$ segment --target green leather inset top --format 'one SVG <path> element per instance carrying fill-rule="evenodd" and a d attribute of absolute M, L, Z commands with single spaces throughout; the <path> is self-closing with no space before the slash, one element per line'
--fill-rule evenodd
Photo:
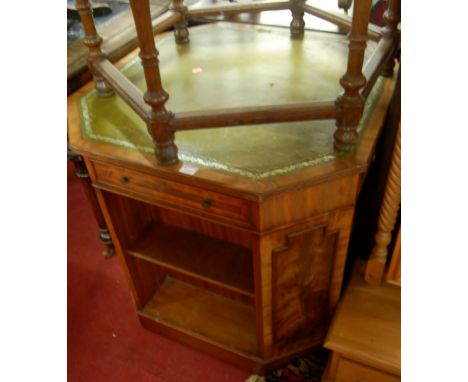
<path fill-rule="evenodd" d="M 203 27 L 190 29 L 190 44 L 177 46 L 171 34 L 157 43 L 163 87 L 171 95 L 166 107 L 172 111 L 185 111 L 274 104 L 283 104 L 318 100 L 335 99 L 342 90 L 338 80 L 345 73 L 348 50 L 348 42 L 345 36 L 308 31 L 303 39 L 291 39 L 288 29 L 247 26 L 241 26 L 234 24 L 218 24 L 209 28 Z M 336 129 L 334 120 L 322 120 L 183 131 L 175 133 L 180 160 L 254 179 L 263 179 L 332 160 L 338 155 L 333 149 L 333 133 Z M 117 95 L 107 98 L 99 97 L 93 89 L 80 99 L 80 109 L 83 137 L 153 154 L 153 145 L 143 120 Z M 137 56 L 121 70 L 136 86 L 145 92 L 145 82 L 140 61 Z M 379 79 L 368 99 L 360 128 L 364 125 L 382 88 L 382 83 Z M 375 47 L 375 43 L 370 42 L 366 55 L 367 60 Z"/>

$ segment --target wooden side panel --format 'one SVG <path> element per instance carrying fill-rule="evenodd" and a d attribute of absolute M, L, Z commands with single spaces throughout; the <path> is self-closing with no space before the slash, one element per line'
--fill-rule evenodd
<path fill-rule="evenodd" d="M 387 275 L 386 281 L 391 284 L 397 285 L 401 287 L 401 229 L 400 227 L 398 234 L 395 244 Z"/>
<path fill-rule="evenodd" d="M 102 192 L 104 197 L 110 219 L 115 222 L 114 229 L 124 250 L 128 249 L 135 241 L 141 237 L 144 232 L 148 227 L 152 220 L 151 214 L 148 206 L 141 202 L 114 194 L 107 192 Z"/>
<path fill-rule="evenodd" d="M 273 344 L 272 335 L 272 298 L 271 287 L 272 283 L 271 266 L 271 243 L 268 237 L 265 238 L 259 237 L 256 240 L 256 244 L 253 249 L 254 282 L 255 288 L 255 298 L 257 323 L 256 327 L 258 347 L 260 355 L 264 358 L 269 358 L 272 354 L 272 348 Z"/>
<path fill-rule="evenodd" d="M 302 222 L 314 216 L 349 206 L 354 205 L 357 194 L 359 182 L 359 176 L 355 174 L 322 183 L 309 187 L 303 189 L 297 190 L 271 198 L 261 204 L 261 227 L 262 231 L 269 231 L 275 229 L 285 228 L 295 222 Z"/>
<path fill-rule="evenodd" d="M 144 269 L 134 262 L 130 257 L 126 255 L 126 249 L 129 242 L 139 235 L 144 228 L 147 222 L 145 218 L 149 214 L 145 214 L 143 206 L 134 201 L 133 209 L 127 204 L 123 210 L 119 210 L 115 207 L 121 206 L 122 208 L 126 202 L 125 200 L 119 200 L 117 196 L 106 193 L 100 190 L 96 190 L 96 195 L 114 243 L 115 249 L 120 261 L 126 278 L 130 288 L 132 297 L 136 308 L 142 308 L 151 294 L 151 290 L 154 286 L 158 278 L 156 274 L 148 275 L 155 269 Z M 140 219 L 132 220 L 130 216 L 124 219 L 120 215 L 127 210 L 132 210 L 134 215 L 138 211 L 143 213 Z M 138 277 L 142 277 L 143 280 L 151 280 L 149 285 L 143 286 L 146 281 L 138 281 Z M 135 225 L 131 224 L 135 221 Z M 134 219 L 137 216 L 133 215 Z"/>
<path fill-rule="evenodd" d="M 327 232 L 327 226 L 323 225 L 286 235 L 286 245 L 273 250 L 272 266 L 273 276 L 273 314 L 274 340 L 276 344 L 287 343 L 309 337 L 314 333 L 317 326 L 327 324 L 329 317 L 329 292 L 332 267 L 338 232 Z"/>
<path fill-rule="evenodd" d="M 334 258 L 334 264 L 332 270 L 330 285 L 329 306 L 330 312 L 333 312 L 337 304 L 340 297 L 342 286 L 344 273 L 348 251 L 348 248 L 354 213 L 354 207 L 342 210 L 332 216 L 329 222 L 328 230 L 338 232 L 338 238 L 335 249 Z"/>
<path fill-rule="evenodd" d="M 146 261 L 134 258 L 128 254 L 128 250 L 131 245 L 140 238 L 149 227 L 151 220 L 151 214 L 148 206 L 140 202 L 114 194 L 97 190 L 101 204 L 105 206 L 103 210 L 106 217 L 112 227 L 111 234 L 116 240 L 116 249 L 124 265 L 123 269 L 128 275 L 128 279 L 132 292 L 136 307 L 141 308 L 152 296 L 165 277 L 165 273 L 158 267 Z"/>
<path fill-rule="evenodd" d="M 350 207 L 330 213 L 319 215 L 295 226 L 260 237 L 259 252 L 254 251 L 254 265 L 257 312 L 257 330 L 260 351 L 264 357 L 276 356 L 312 346 L 325 337 L 329 319 L 339 298 L 341 287 L 354 209 Z"/>

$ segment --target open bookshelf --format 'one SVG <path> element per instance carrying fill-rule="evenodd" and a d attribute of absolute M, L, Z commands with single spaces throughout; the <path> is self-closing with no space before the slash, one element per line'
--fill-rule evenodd
<path fill-rule="evenodd" d="M 114 229 L 119 232 L 122 246 L 122 252 L 136 296 L 138 315 L 156 325 L 193 335 L 208 343 L 254 357 L 258 355 L 254 290 L 254 278 L 252 249 L 247 246 L 251 234 L 229 227 L 206 221 L 195 216 L 184 215 L 178 212 L 108 192 L 104 192 L 104 197 L 109 208 L 109 213 L 118 223 L 114 224 Z M 120 219 L 121 214 L 125 215 L 127 219 Z"/>
<path fill-rule="evenodd" d="M 180 272 L 190 277 L 196 278 L 223 288 L 235 291 L 243 295 L 253 297 L 253 281 L 252 258 L 249 250 L 238 245 L 229 243 L 194 232 L 189 231 L 157 222 L 153 222 L 139 239 L 129 248 L 128 253 L 134 256 L 156 264 L 164 268 Z"/>
<path fill-rule="evenodd" d="M 170 325 L 189 332 L 197 334 L 219 344 L 245 353 L 254 355 L 258 353 L 257 347 L 255 321 L 255 311 L 253 306 L 223 296 L 172 278 L 167 276 L 163 283 L 158 289 L 150 300 L 139 313 L 140 314 L 164 324 Z"/>

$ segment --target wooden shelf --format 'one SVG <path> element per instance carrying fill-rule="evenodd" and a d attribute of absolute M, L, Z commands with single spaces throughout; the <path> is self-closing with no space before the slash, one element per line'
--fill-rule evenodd
<path fill-rule="evenodd" d="M 141 238 L 136 241 L 128 251 L 129 254 L 156 264 L 163 267 L 177 271 L 203 281 L 208 282 L 253 298 L 254 289 L 253 284 L 253 269 L 251 251 L 246 248 L 197 233 L 177 228 L 161 223 L 155 222 L 150 225 Z"/>
<path fill-rule="evenodd" d="M 241 352 L 253 355 L 257 354 L 255 311 L 254 307 L 222 296 L 174 279 L 166 276 L 166 279 L 140 313 L 160 323 L 176 327 L 184 331 L 190 332 L 226 347 L 235 349 Z"/>

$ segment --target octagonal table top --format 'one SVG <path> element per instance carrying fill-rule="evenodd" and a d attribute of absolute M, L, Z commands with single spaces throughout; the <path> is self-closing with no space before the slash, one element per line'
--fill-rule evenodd
<path fill-rule="evenodd" d="M 306 31 L 303 39 L 291 39 L 289 29 L 228 23 L 217 23 L 190 29 L 190 44 L 176 45 L 172 34 L 164 34 L 157 37 L 162 83 L 170 97 L 166 105 L 168 109 L 175 112 L 195 111 L 235 107 L 303 102 L 335 99 L 342 90 L 338 80 L 346 70 L 348 47 L 347 37 L 343 35 Z M 175 141 L 179 151 L 179 159 L 202 173 L 217 172 L 222 177 L 244 178 L 245 182 L 275 182 L 280 177 L 345 159 L 351 155 L 336 152 L 333 146 L 333 134 L 336 128 L 334 119 L 192 130 L 176 132 Z M 157 166 L 153 160 L 141 159 L 153 156 L 153 144 L 144 122 L 119 96 L 99 97 L 90 83 L 69 98 L 69 117 L 79 123 L 79 134 L 68 134 L 79 138 L 81 145 L 70 142 L 77 149 L 108 146 L 104 151 L 127 152 L 126 158 L 134 157 L 141 164 Z M 136 50 L 121 61 L 120 65 L 122 73 L 144 92 L 146 83 Z M 371 120 L 388 80 L 380 77 L 366 102 L 365 111 L 358 130 L 362 133 Z M 375 48 L 375 43 L 369 41 L 366 53 L 366 61 Z"/>

